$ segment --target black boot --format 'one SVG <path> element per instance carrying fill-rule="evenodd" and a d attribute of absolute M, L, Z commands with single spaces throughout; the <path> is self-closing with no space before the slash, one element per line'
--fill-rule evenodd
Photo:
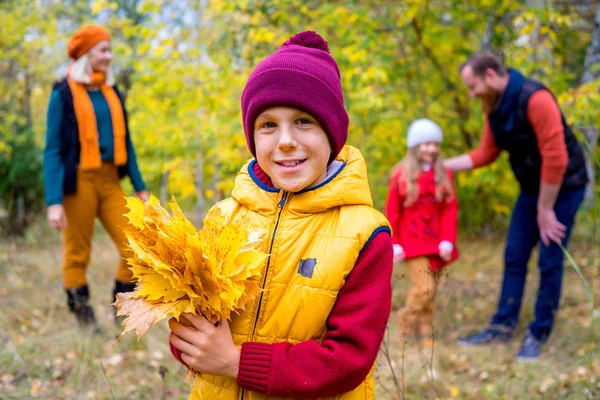
<path fill-rule="evenodd" d="M 113 302 L 115 302 L 117 298 L 117 293 L 123 293 L 132 292 L 135 290 L 136 284 L 135 282 L 122 282 L 115 279 L 115 286 L 113 290 Z M 125 317 L 121 316 L 116 316 L 117 310 L 113 305 L 113 309 L 115 317 L 115 325 L 120 326 Z"/>
<path fill-rule="evenodd" d="M 93 328 L 94 333 L 100 333 L 101 331 L 98 325 L 95 317 L 93 308 L 89 304 L 89 298 L 90 298 L 88 285 L 72 289 L 65 289 L 67 296 L 69 310 L 75 314 L 78 323 L 80 327 Z"/>

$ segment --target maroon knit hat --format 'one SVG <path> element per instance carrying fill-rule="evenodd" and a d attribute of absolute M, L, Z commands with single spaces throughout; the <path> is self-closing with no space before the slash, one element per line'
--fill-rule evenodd
<path fill-rule="evenodd" d="M 280 49 L 260 62 L 251 74 L 242 93 L 241 104 L 244 129 L 249 150 L 255 157 L 254 132 L 254 122 L 261 112 L 272 107 L 282 106 L 300 109 L 317 119 L 328 136 L 332 149 L 331 161 L 337 156 L 347 141 L 349 119 L 344 105 L 338 65 L 330 54 L 327 42 L 314 31 L 305 31 L 295 35 L 281 45 Z"/>

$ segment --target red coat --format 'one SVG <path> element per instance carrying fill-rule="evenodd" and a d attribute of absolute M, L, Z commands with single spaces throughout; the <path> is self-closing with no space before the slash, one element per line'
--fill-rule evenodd
<path fill-rule="evenodd" d="M 393 233 L 392 238 L 392 243 L 401 245 L 407 259 L 427 255 L 430 259 L 431 269 L 435 271 L 440 270 L 458 258 L 458 250 L 456 244 L 458 225 L 458 204 L 455 193 L 449 201 L 440 202 L 435 199 L 435 186 L 433 169 L 428 171 L 422 171 L 418 176 L 419 194 L 417 201 L 407 208 L 403 204 L 406 198 L 406 183 L 400 183 L 401 168 L 396 168 L 390 179 L 390 187 L 385 209 L 386 215 L 391 224 Z M 454 245 L 451 261 L 446 262 L 439 257 L 439 244 L 443 241 L 448 241 Z M 447 174 L 453 187 L 453 173 L 448 170 Z"/>

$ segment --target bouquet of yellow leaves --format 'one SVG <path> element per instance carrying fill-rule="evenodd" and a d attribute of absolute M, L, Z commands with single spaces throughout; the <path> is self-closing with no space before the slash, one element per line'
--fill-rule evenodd
<path fill-rule="evenodd" d="M 147 203 L 132 197 L 127 198 L 129 224 L 123 228 L 134 256 L 128 260 L 138 284 L 134 292 L 117 294 L 115 305 L 118 309 L 117 316 L 128 316 L 122 323 L 125 327 L 121 335 L 134 329 L 138 338 L 157 322 L 170 316 L 177 318 L 183 313 L 202 315 L 208 319 L 225 317 L 230 319 L 231 312 L 242 308 L 261 291 L 259 286 L 249 278 L 259 275 L 267 255 L 259 249 L 264 235 L 259 231 L 249 232 L 241 221 L 231 222 L 215 207 L 207 214 L 203 228 L 198 231 L 185 216 L 174 199 L 170 203 L 172 216 L 162 207 L 157 197 L 151 196 Z"/>

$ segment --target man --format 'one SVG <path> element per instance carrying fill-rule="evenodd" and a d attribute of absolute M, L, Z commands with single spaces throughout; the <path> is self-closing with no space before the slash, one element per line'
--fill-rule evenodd
<path fill-rule="evenodd" d="M 501 150 L 508 150 L 511 167 L 520 186 L 520 193 L 513 210 L 505 249 L 503 282 L 497 310 L 488 327 L 477 333 L 459 340 L 464 345 L 482 345 L 507 342 L 514 333 L 518 320 L 526 279 L 528 259 L 534 246 L 541 240 L 538 264 L 541 276 L 535 309 L 535 319 L 529 326 L 517 357 L 525 362 L 539 358 L 542 345 L 549 336 L 559 304 L 562 281 L 564 255 L 559 243 L 566 247 L 574 223 L 575 215 L 583 199 L 585 186 L 588 181 L 582 149 L 566 122 L 552 93 L 540 83 L 526 78 L 516 70 L 506 68 L 498 55 L 490 51 L 481 51 L 470 56 L 460 69 L 462 80 L 472 98 L 478 97 L 482 102 L 485 118 L 482 138 L 478 148 L 471 152 L 446 160 L 446 167 L 455 171 L 468 170 L 489 164 L 497 158 Z"/>

